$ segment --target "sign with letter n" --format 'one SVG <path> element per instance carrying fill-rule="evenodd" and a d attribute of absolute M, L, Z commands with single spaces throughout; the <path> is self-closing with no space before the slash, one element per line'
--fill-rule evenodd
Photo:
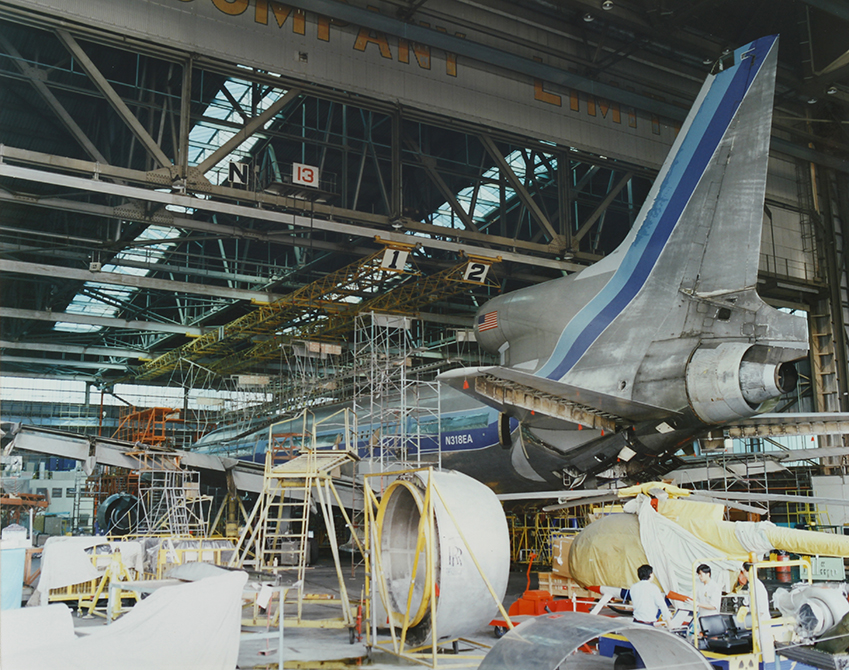
<path fill-rule="evenodd" d="M 229 166 L 228 179 L 231 185 L 236 186 L 243 186 L 247 187 L 249 183 L 249 165 L 245 163 L 234 162 L 230 161 Z"/>

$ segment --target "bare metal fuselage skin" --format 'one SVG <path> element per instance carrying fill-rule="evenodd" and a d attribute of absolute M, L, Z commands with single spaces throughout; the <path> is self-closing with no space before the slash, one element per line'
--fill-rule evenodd
<path fill-rule="evenodd" d="M 794 387 L 796 375 L 791 362 L 807 355 L 806 319 L 777 311 L 762 301 L 756 291 L 778 39 L 771 35 L 740 48 L 705 83 L 629 235 L 613 254 L 579 273 L 492 299 L 477 312 L 477 341 L 488 351 L 500 353 L 501 366 L 453 371 L 442 376 L 442 380 L 519 420 L 525 428 L 522 457 L 539 477 L 550 482 L 560 469 L 574 476 L 601 471 L 634 458 L 632 470 L 652 467 L 652 459 L 722 424 L 753 415 L 769 401 Z"/>

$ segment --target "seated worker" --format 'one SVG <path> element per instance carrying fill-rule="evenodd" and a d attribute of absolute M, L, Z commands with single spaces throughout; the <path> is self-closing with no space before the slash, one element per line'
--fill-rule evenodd
<path fill-rule="evenodd" d="M 658 614 L 662 613 L 663 621 L 668 624 L 672 617 L 661 590 L 654 584 L 649 581 L 653 574 L 653 568 L 649 565 L 643 565 L 638 568 L 638 576 L 640 581 L 630 587 L 630 596 L 633 606 L 633 621 L 648 625 L 655 625 L 658 621 Z"/>
<path fill-rule="evenodd" d="M 703 614 L 718 614 L 720 610 L 722 591 L 719 582 L 711 580 L 711 569 L 709 565 L 705 564 L 700 564 L 696 571 L 699 582 L 696 586 L 695 597 L 695 601 L 699 610 L 703 611 Z"/>
<path fill-rule="evenodd" d="M 758 613 L 758 621 L 765 622 L 771 618 L 769 597 L 766 588 L 760 580 L 756 578 L 754 580 L 754 588 L 749 587 L 749 599 L 747 603 L 751 612 L 754 609 L 751 603 L 751 595 L 754 590 L 755 605 Z M 749 562 L 745 562 L 738 574 L 738 579 L 739 589 L 745 588 L 749 583 L 749 571 L 753 565 Z"/>

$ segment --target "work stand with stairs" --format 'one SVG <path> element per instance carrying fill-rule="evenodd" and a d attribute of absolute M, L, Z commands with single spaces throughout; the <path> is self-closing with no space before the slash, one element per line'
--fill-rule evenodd
<path fill-rule="evenodd" d="M 336 504 L 348 526 L 352 525 L 334 483 L 342 467 L 359 459 L 355 451 L 345 440 L 346 446 L 337 444 L 330 448 L 316 448 L 316 425 L 302 434 L 301 448 L 293 451 L 291 434 L 284 447 L 278 440 L 269 439 L 269 448 L 266 452 L 263 489 L 240 536 L 230 565 L 270 576 L 277 584 L 283 606 L 266 619 L 277 625 L 280 611 L 290 604 L 296 606 L 295 615 L 284 619 L 284 625 L 293 626 L 331 628 L 346 627 L 352 630 L 356 620 L 355 611 L 349 599 L 341 567 L 333 509 Z M 305 593 L 304 585 L 311 544 L 310 518 L 312 510 L 320 512 L 326 527 L 339 584 L 339 597 Z M 338 605 L 341 609 L 341 616 L 329 618 L 305 617 L 304 607 L 311 604 L 322 605 Z M 273 605 L 269 603 L 265 611 L 270 612 Z M 271 437 L 274 425 L 268 429 Z"/>

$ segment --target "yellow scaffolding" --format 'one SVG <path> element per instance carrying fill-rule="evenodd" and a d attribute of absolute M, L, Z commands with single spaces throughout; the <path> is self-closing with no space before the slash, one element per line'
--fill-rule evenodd
<path fill-rule="evenodd" d="M 280 343 L 304 339 L 326 339 L 345 335 L 353 329 L 357 315 L 369 311 L 400 314 L 409 313 L 441 299 L 447 298 L 471 287 L 486 285 L 498 289 L 497 284 L 487 279 L 487 270 L 494 263 L 500 261 L 500 257 L 490 258 L 467 256 L 459 264 L 428 277 L 421 277 L 416 281 L 409 281 L 393 287 L 385 292 L 378 292 L 370 298 L 357 303 L 342 302 L 346 296 L 340 293 L 339 302 L 320 319 L 313 319 L 303 326 L 286 335 L 285 339 L 270 338 L 240 352 L 232 354 L 209 364 L 209 368 L 223 375 L 233 373 L 245 367 L 248 362 L 255 363 L 278 355 Z"/>
<path fill-rule="evenodd" d="M 578 514 L 583 508 L 547 512 L 533 508 L 531 509 L 515 509 L 506 514 L 510 534 L 511 560 L 514 564 L 525 564 L 530 562 L 531 556 L 535 555 L 534 562 L 538 565 L 552 565 L 552 543 L 559 537 L 577 534 L 583 525 L 584 514 Z"/>
<path fill-rule="evenodd" d="M 333 482 L 334 475 L 341 467 L 358 459 L 355 449 L 356 431 L 351 410 L 345 409 L 317 422 L 312 413 L 306 410 L 302 416 L 303 421 L 302 440 L 296 456 L 288 459 L 288 447 L 275 449 L 272 437 L 275 425 L 269 426 L 269 445 L 266 454 L 263 489 L 239 538 L 229 567 L 247 568 L 277 576 L 285 572 L 294 572 L 295 581 L 284 597 L 284 601 L 297 603 L 296 616 L 284 620 L 284 625 L 327 628 L 354 627 L 355 620 L 341 568 L 332 507 L 334 501 L 348 526 L 353 527 Z M 309 517 L 314 495 L 326 526 L 339 585 L 339 598 L 305 593 L 304 586 L 309 544 Z M 302 616 L 304 603 L 339 604 L 342 612 L 339 618 L 306 619 Z M 318 449 L 318 432 L 329 424 L 340 427 L 342 437 L 338 443 L 327 449 Z M 254 605 L 253 619 L 247 620 L 246 625 L 258 625 L 258 604 Z M 272 618 L 273 624 L 280 613 L 280 607 Z M 266 619 L 270 614 L 270 608 L 266 605 Z M 280 422 L 291 426 L 291 421 Z"/>

